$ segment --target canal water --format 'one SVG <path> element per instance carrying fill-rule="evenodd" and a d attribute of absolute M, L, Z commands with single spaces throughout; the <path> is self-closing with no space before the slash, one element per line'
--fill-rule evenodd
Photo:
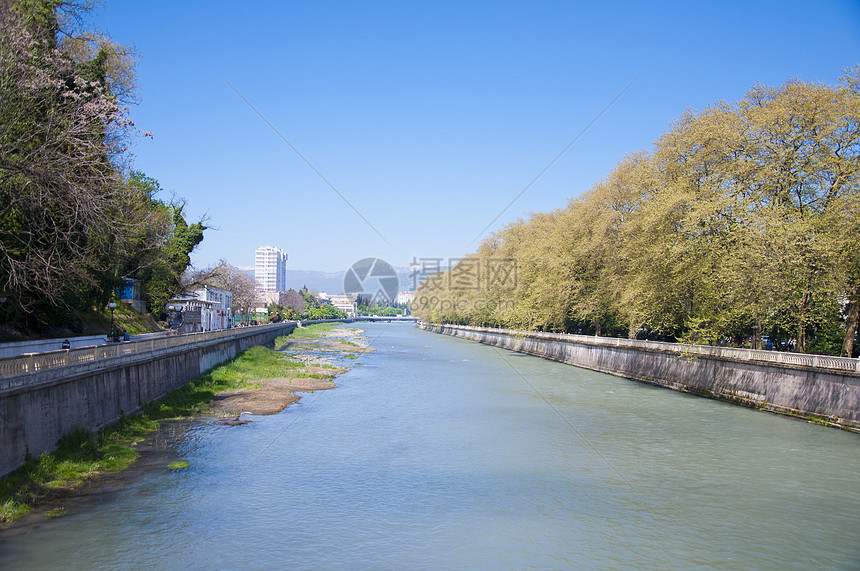
<path fill-rule="evenodd" d="M 712 401 L 416 329 L 408 324 L 364 324 L 375 352 L 360 356 L 352 370 L 339 378 L 337 389 L 309 394 L 282 413 L 234 428 L 199 421 L 160 437 L 167 442 L 163 460 L 140 470 L 118 490 L 103 489 L 88 505 L 24 533 L 0 534 L 0 569 L 565 569 L 582 568 L 853 569 L 860 564 L 860 436 Z M 177 459 L 190 461 L 190 468 L 171 472 L 163 463 Z"/>

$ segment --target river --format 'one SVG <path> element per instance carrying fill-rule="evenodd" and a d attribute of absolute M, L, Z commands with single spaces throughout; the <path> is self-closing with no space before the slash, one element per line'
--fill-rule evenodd
<path fill-rule="evenodd" d="M 411 324 L 362 324 L 375 352 L 359 356 L 352 370 L 337 379 L 338 389 L 310 393 L 282 413 L 230 428 L 199 420 L 161 433 L 165 453 L 122 480 L 122 486 L 105 487 L 69 515 L 45 522 L 25 533 L 0 534 L 0 568 L 53 569 L 513 569 L 746 568 L 848 569 L 860 567 L 860 436 L 415 329 Z M 189 461 L 189 469 L 172 471 L 163 466 L 176 458 Z"/>

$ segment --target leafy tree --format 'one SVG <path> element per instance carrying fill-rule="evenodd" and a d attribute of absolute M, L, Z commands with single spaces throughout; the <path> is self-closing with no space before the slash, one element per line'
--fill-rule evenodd
<path fill-rule="evenodd" d="M 291 309 L 294 315 L 301 317 L 308 315 L 308 304 L 305 297 L 300 293 L 292 289 L 291 289 L 286 292 L 282 298 L 283 306 Z"/>
<path fill-rule="evenodd" d="M 256 281 L 249 276 L 246 272 L 222 259 L 216 266 L 208 269 L 186 273 L 183 279 L 183 288 L 189 290 L 205 286 L 209 286 L 231 292 L 233 311 L 248 314 L 252 313 L 256 308 Z"/>
<path fill-rule="evenodd" d="M 309 319 L 313 320 L 322 319 L 334 319 L 345 318 L 347 317 L 346 313 L 330 304 L 320 304 L 319 307 L 313 307 L 309 309 Z"/>
<path fill-rule="evenodd" d="M 156 198 L 161 189 L 156 180 L 139 172 L 133 172 L 128 178 L 126 184 L 142 199 L 147 200 L 143 213 L 150 222 L 131 237 L 130 246 L 119 267 L 119 277 L 131 277 L 141 281 L 141 293 L 150 313 L 157 318 L 161 316 L 165 306 L 170 299 L 184 290 L 187 284 L 183 283 L 183 276 L 190 264 L 190 253 L 203 239 L 203 234 L 206 227 L 202 221 L 189 225 L 183 215 L 184 204 L 180 202 L 167 204 Z"/>
<path fill-rule="evenodd" d="M 25 2 L 0 2 L 0 163 L 0 283 L 5 321 L 23 318 L 34 324 L 62 319 L 79 308 L 105 302 L 115 282 L 116 261 L 148 224 L 145 200 L 122 182 L 118 167 L 125 138 L 134 130 L 124 104 L 133 80 L 133 54 L 104 37 L 79 32 L 74 25 L 81 8 L 72 2 L 37 0 Z"/>
<path fill-rule="evenodd" d="M 269 321 L 271 323 L 275 323 L 286 320 L 291 320 L 300 318 L 294 313 L 291 307 L 275 303 L 272 303 L 267 306 Z"/>
<path fill-rule="evenodd" d="M 477 292 L 450 288 L 456 268 L 425 281 L 417 292 L 412 312 L 426 319 L 532 329 L 656 336 L 700 343 L 749 338 L 753 347 L 760 347 L 763 335 L 794 340 L 796 350 L 854 355 L 860 313 L 860 65 L 849 71 L 837 87 L 790 81 L 778 88 L 756 86 L 737 104 L 719 103 L 699 113 L 689 111 L 656 142 L 653 153 L 640 152 L 625 158 L 608 177 L 565 208 L 518 221 L 486 240 L 467 262 L 488 264 L 494 258 L 515 258 L 519 280 L 515 291 L 507 292 L 488 286 Z M 480 305 L 481 297 L 501 301 L 512 295 L 514 304 Z"/>

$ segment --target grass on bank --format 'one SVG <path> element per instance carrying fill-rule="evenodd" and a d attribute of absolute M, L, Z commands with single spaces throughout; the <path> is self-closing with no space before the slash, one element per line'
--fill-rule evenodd
<path fill-rule="evenodd" d="M 296 327 L 290 336 L 284 337 L 279 337 L 275 342 L 276 347 L 282 346 L 284 342 L 298 340 L 306 340 L 323 338 L 336 327 L 341 325 L 338 323 L 319 323 L 310 325 L 303 327 Z"/>
<path fill-rule="evenodd" d="M 124 303 L 118 303 L 114 313 L 114 326 L 117 330 L 128 331 L 130 335 L 135 335 L 162 331 L 165 329 L 148 313 L 139 313 Z M 104 321 L 105 331 L 109 332 L 110 328 L 109 323 L 110 317 L 110 313 L 108 309 L 101 309 L 100 312 Z"/>
<path fill-rule="evenodd" d="M 305 365 L 283 354 L 261 346 L 250 348 L 231 361 L 198 376 L 185 385 L 172 391 L 160 399 L 143 406 L 141 414 L 122 418 L 117 422 L 94 433 L 84 429 L 78 430 L 61 439 L 56 450 L 38 457 L 28 457 L 24 464 L 0 482 L 0 523 L 9 523 L 29 512 L 38 504 L 60 497 L 99 473 L 116 472 L 126 469 L 138 458 L 138 454 L 130 444 L 140 441 L 157 428 L 159 420 L 186 417 L 206 413 L 218 392 L 254 386 L 255 379 L 303 375 L 298 369 Z M 313 335 L 324 335 L 327 323 L 307 327 L 300 331 Z M 281 337 L 275 344 L 282 344 L 287 338 Z"/>
<path fill-rule="evenodd" d="M 321 323 L 309 325 L 301 328 L 296 328 L 291 335 L 279 337 L 275 341 L 275 348 L 279 351 L 284 350 L 288 344 L 293 344 L 292 349 L 309 349 L 313 347 L 311 344 L 303 344 L 302 341 L 315 341 L 321 339 L 326 338 L 333 329 L 343 326 L 338 323 Z M 335 341 L 342 345 L 355 347 L 361 349 L 361 345 L 345 338 L 338 337 Z M 338 351 L 328 351 L 322 350 L 325 352 L 340 352 Z"/>
<path fill-rule="evenodd" d="M 126 469 L 138 458 L 138 453 L 127 444 L 139 441 L 157 427 L 157 423 L 140 415 L 124 417 L 109 427 L 104 428 L 95 433 L 85 429 L 79 429 L 61 439 L 56 450 L 38 457 L 28 457 L 24 464 L 0 482 L 0 523 L 8 523 L 31 511 L 35 505 L 60 497 L 99 473 L 116 472 Z"/>
<path fill-rule="evenodd" d="M 206 373 L 200 375 L 185 385 L 172 391 L 160 399 L 143 407 L 143 413 L 149 418 L 155 420 L 184 417 L 206 413 L 218 392 L 253 387 L 257 379 L 288 376 L 303 366 L 300 362 L 294 361 L 282 354 L 262 346 L 256 346 L 248 349 L 231 362 L 221 365 Z"/>

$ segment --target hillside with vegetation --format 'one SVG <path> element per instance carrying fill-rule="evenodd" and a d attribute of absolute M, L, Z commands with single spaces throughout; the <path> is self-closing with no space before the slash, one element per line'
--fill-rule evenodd
<path fill-rule="evenodd" d="M 181 291 L 181 276 L 190 263 L 189 254 L 203 238 L 204 223 L 187 223 L 180 200 L 163 201 L 157 180 L 130 168 L 127 146 L 133 137 L 148 134 L 138 130 L 128 113 L 135 100 L 135 50 L 115 43 L 107 36 L 85 28 L 86 3 L 51 0 L 4 0 L 0 2 L 0 186 L 0 327 L 5 337 L 46 334 L 51 332 L 92 333 L 90 323 L 104 321 L 104 309 L 125 277 L 141 280 L 143 297 L 154 319 L 159 317 L 168 298 Z"/>
<path fill-rule="evenodd" d="M 425 281 L 416 294 L 413 313 L 431 321 L 525 329 L 761 347 L 766 340 L 795 351 L 856 356 L 860 291 L 860 65 L 833 86 L 791 81 L 780 87 L 755 86 L 738 103 L 718 103 L 701 112 L 689 111 L 655 142 L 654 149 L 626 156 L 606 178 L 563 208 L 515 222 L 494 235 L 452 269 Z"/>

